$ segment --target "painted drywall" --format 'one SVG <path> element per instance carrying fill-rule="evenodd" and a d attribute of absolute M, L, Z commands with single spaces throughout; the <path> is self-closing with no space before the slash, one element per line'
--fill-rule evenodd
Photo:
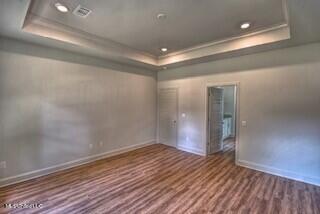
<path fill-rule="evenodd" d="M 158 72 L 158 88 L 175 87 L 179 88 L 178 146 L 186 147 L 193 151 L 205 152 L 206 138 L 206 102 L 206 85 L 213 83 L 239 82 L 240 86 L 239 91 L 240 98 L 239 109 L 239 116 L 241 121 L 247 121 L 247 127 L 240 127 L 238 143 L 238 164 L 265 171 L 320 185 L 320 58 L 320 42 L 308 45 L 222 60 Z M 183 112 L 187 117 L 180 117 Z"/>
<path fill-rule="evenodd" d="M 235 92 L 235 86 L 225 86 L 223 87 L 224 91 L 224 114 L 227 114 L 232 116 L 231 133 L 232 136 L 236 135 L 235 134 Z"/>
<path fill-rule="evenodd" d="M 145 70 L 119 65 L 101 60 L 62 51 L 51 49 L 13 40 L 2 38 L 0 42 L 0 155 L 0 161 L 7 161 L 7 169 L 0 169 L 0 181 L 6 178 L 62 164 L 124 148 L 128 148 L 143 143 L 154 141 L 156 133 L 156 95 L 157 89 L 156 74 Z"/>

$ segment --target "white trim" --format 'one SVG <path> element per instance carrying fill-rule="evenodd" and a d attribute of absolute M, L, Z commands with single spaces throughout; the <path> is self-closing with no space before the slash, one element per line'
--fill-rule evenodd
<path fill-rule="evenodd" d="M 238 88 L 236 87 L 234 87 L 233 95 L 234 97 L 233 103 L 234 101 L 233 112 L 233 116 L 232 118 L 233 122 L 232 120 L 233 126 L 232 124 L 233 128 L 232 132 L 230 136 L 231 137 L 235 138 L 236 137 L 237 127 L 237 118 L 234 118 L 238 115 L 237 108 L 237 100 L 238 102 L 237 92 Z"/>
<path fill-rule="evenodd" d="M 282 0 L 282 6 L 283 12 L 285 19 L 286 22 L 288 26 L 290 26 L 290 22 L 289 13 L 288 4 L 287 0 Z"/>
<path fill-rule="evenodd" d="M 117 155 L 128 152 L 133 150 L 151 145 L 155 143 L 157 141 L 154 139 L 152 140 L 151 140 L 121 148 L 109 151 L 99 154 L 92 155 L 84 158 L 79 159 L 49 167 L 25 173 L 20 174 L 18 175 L 0 179 L 0 187 L 2 187 L 18 183 L 32 179 L 40 177 L 60 171 L 68 169 L 85 164 L 99 160 Z"/>
<path fill-rule="evenodd" d="M 206 156 L 205 152 L 202 150 L 188 147 L 182 146 L 178 146 L 176 147 L 179 151 L 180 150 L 187 152 L 192 153 L 197 155 Z"/>
<path fill-rule="evenodd" d="M 160 60 L 163 59 L 170 57 L 188 53 L 196 50 L 210 47 L 218 45 L 223 43 L 227 43 L 240 39 L 248 37 L 256 36 L 257 35 L 266 33 L 270 31 L 274 31 L 285 28 L 289 27 L 286 21 L 283 23 L 273 26 L 269 27 L 264 29 L 249 33 L 238 36 L 235 36 L 219 40 L 217 40 L 202 44 L 198 45 L 188 48 L 180 50 L 164 55 L 158 57 Z"/>
<path fill-rule="evenodd" d="M 127 46 L 110 40 L 105 38 L 99 37 L 81 30 L 75 29 L 59 23 L 50 20 L 34 14 L 28 13 L 22 27 L 22 31 L 44 37 L 49 38 L 79 46 L 93 49 L 98 51 L 102 53 L 105 58 L 111 59 L 122 58 L 129 61 L 133 60 L 134 61 L 143 64 L 147 64 L 153 66 L 157 66 L 157 57 L 145 52 L 137 50 Z"/>
<path fill-rule="evenodd" d="M 179 63 L 190 60 L 198 59 L 203 57 L 210 56 L 218 54 L 227 53 L 232 51 L 239 50 L 272 43 L 290 39 L 291 38 L 290 31 L 290 27 L 286 23 L 281 25 L 264 30 L 224 40 L 210 43 L 179 51 L 171 53 L 168 55 L 161 56 L 157 61 L 157 66 L 164 66 Z"/>
<path fill-rule="evenodd" d="M 207 82 L 206 84 L 207 88 L 213 87 L 226 86 L 235 86 L 240 84 L 240 81 L 233 81 L 231 82 Z"/>
<path fill-rule="evenodd" d="M 283 177 L 294 180 L 318 186 L 320 186 L 320 177 L 310 177 L 301 175 L 294 172 L 280 169 L 268 166 L 261 164 L 259 164 L 243 160 L 238 160 L 237 162 L 236 160 L 236 165 L 244 167 L 255 170 L 274 175 L 278 176 Z"/>

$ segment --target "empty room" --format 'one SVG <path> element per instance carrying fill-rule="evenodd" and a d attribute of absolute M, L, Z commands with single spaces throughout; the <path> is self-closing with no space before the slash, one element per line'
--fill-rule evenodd
<path fill-rule="evenodd" d="M 0 0 L 0 213 L 82 214 L 187 214 L 210 213 L 287 214 L 291 213 L 320 214 L 320 0 L 85 0 Z"/>

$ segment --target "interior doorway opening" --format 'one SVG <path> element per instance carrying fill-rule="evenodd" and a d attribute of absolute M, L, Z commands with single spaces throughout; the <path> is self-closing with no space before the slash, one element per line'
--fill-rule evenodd
<path fill-rule="evenodd" d="M 236 158 L 237 143 L 238 129 L 237 125 L 238 117 L 238 84 L 220 84 L 216 85 L 211 85 L 207 87 L 207 151 L 207 155 L 218 154 L 218 153 L 223 154 L 227 153 L 234 158 Z"/>

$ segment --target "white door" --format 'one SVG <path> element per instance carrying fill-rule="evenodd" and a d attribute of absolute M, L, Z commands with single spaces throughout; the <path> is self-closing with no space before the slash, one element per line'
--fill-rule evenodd
<path fill-rule="evenodd" d="M 209 88 L 209 96 L 208 101 L 209 99 L 208 124 L 208 129 L 209 133 L 208 140 L 209 140 L 208 145 L 208 154 L 212 154 L 221 151 L 223 148 L 223 107 L 223 89 L 221 88 L 217 88 L 211 87 L 213 88 Z"/>
<path fill-rule="evenodd" d="M 158 104 L 159 108 L 159 143 L 161 143 L 170 146 L 176 147 L 177 141 L 177 117 L 178 119 L 177 109 L 178 105 L 177 100 L 178 92 L 177 94 L 177 89 L 161 89 L 159 92 Z"/>

